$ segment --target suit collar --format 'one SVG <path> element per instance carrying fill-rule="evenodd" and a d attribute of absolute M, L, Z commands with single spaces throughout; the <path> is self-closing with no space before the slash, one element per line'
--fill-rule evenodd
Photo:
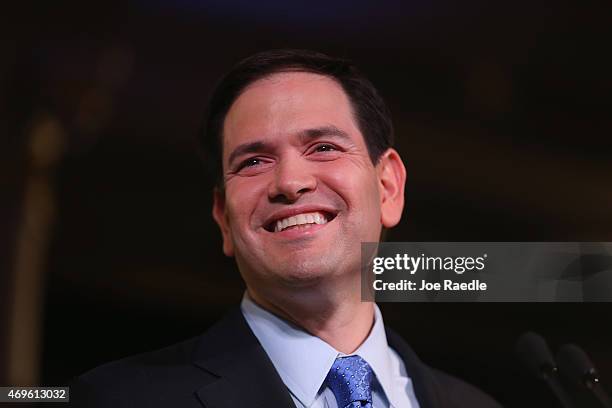
<path fill-rule="evenodd" d="M 294 406 L 293 402 L 270 360 L 248 326 L 239 308 L 235 308 L 200 338 L 194 352 L 193 363 L 197 366 L 219 378 L 196 391 L 199 398 L 206 408 L 255 407 L 289 407 Z"/>
<path fill-rule="evenodd" d="M 197 391 L 198 398 L 206 408 L 234 408 L 247 406 L 251 408 L 284 407 L 294 407 L 294 404 L 284 384 L 266 353 L 249 327 L 239 308 L 235 307 L 226 316 L 200 337 L 194 352 L 193 363 L 218 378 Z M 447 406 L 447 402 L 432 370 L 421 361 L 410 347 L 397 333 L 386 327 L 387 343 L 400 355 L 410 376 L 421 408 L 437 408 Z"/>

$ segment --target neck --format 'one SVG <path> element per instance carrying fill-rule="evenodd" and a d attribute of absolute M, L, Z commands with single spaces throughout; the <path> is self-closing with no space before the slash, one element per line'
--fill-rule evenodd
<path fill-rule="evenodd" d="M 249 287 L 248 292 L 251 299 L 265 309 L 290 322 L 300 327 L 311 334 L 321 339 L 342 353 L 349 354 L 355 351 L 365 340 L 370 332 L 374 322 L 374 312 L 373 303 L 360 301 L 360 288 L 338 292 L 315 290 L 307 290 L 303 288 L 296 293 L 283 291 L 281 296 L 263 296 Z"/>

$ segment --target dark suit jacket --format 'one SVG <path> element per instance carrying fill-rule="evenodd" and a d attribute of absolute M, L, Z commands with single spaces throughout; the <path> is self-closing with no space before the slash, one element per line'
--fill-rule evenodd
<path fill-rule="evenodd" d="M 98 408 L 154 408 L 161 407 L 184 408 L 282 408 L 295 406 L 286 387 L 277 373 L 272 363 L 246 322 L 238 307 L 202 335 L 164 349 L 132 357 L 104 365 L 76 378 L 71 387 L 71 406 Z M 453 407 L 486 408 L 501 407 L 494 400 L 474 387 L 439 371 L 432 369 L 421 362 L 409 346 L 394 332 L 387 329 L 388 343 L 403 359 L 414 386 L 417 398 L 422 408 L 442 408 Z"/>

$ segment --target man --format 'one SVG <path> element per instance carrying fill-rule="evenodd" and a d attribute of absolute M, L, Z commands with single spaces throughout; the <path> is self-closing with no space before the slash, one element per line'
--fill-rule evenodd
<path fill-rule="evenodd" d="M 371 83 L 347 61 L 308 51 L 281 50 L 261 53 L 244 60 L 221 81 L 212 97 L 203 140 L 209 154 L 208 163 L 218 163 L 220 174 L 214 195 L 213 216 L 221 230 L 225 255 L 234 257 L 247 287 L 241 306 L 199 337 L 168 348 L 106 365 L 80 377 L 73 388 L 74 403 L 100 407 L 377 407 L 497 407 L 497 403 L 473 387 L 424 365 L 398 336 L 385 327 L 376 304 L 361 301 L 360 242 L 378 242 L 383 228 L 391 228 L 399 222 L 403 208 L 406 172 L 400 156 L 392 147 L 393 130 L 387 108 Z"/>

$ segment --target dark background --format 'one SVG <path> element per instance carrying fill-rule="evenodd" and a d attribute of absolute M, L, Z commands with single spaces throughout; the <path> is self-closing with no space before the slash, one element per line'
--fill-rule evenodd
<path fill-rule="evenodd" d="M 211 185 L 195 152 L 195 138 L 210 91 L 218 77 L 239 60 L 255 52 L 272 48 L 310 48 L 354 60 L 378 87 L 392 109 L 398 147 L 408 170 L 405 213 L 401 224 L 388 235 L 390 241 L 612 241 L 612 121 L 609 110 L 612 85 L 610 3 L 558 4 L 475 1 L 461 2 L 338 1 L 265 2 L 177 0 L 173 1 L 133 1 L 53 2 L 13 6 L 0 17 L 1 205 L 0 267 L 7 271 L 0 287 L 1 323 L 9 321 L 15 294 L 11 288 L 19 273 L 18 236 L 28 212 L 28 186 L 43 184 L 44 195 L 29 199 L 36 212 L 47 214 L 39 236 L 38 269 L 41 274 L 40 311 L 39 384 L 57 385 L 103 362 L 161 347 L 200 333 L 241 298 L 243 287 L 233 262 L 222 255 L 219 233 L 211 217 Z M 425 361 L 476 384 L 510 407 L 550 406 L 550 396 L 521 370 L 512 351 L 517 336 L 528 328 L 544 334 L 555 349 L 566 341 L 580 343 L 597 363 L 607 384 L 612 384 L 612 304 L 382 304 L 386 323 L 401 333 Z M 8 333 L 0 336 L 0 361 L 7 356 Z M 3 371 L 0 383 L 12 383 Z"/>

